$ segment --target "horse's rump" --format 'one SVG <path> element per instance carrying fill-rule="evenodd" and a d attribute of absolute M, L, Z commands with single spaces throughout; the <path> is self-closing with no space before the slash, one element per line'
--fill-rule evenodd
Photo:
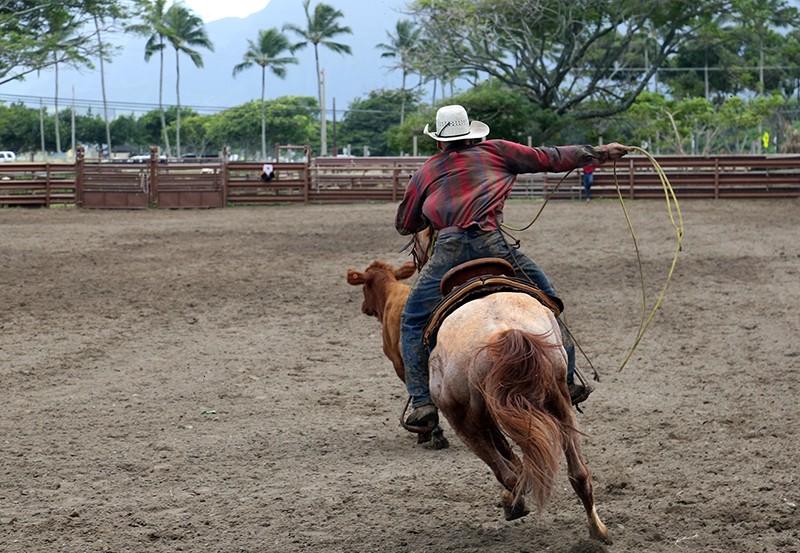
<path fill-rule="evenodd" d="M 559 357 L 555 350 L 561 347 L 560 343 L 549 340 L 549 334 L 538 335 L 519 329 L 509 329 L 495 334 L 483 348 L 492 360 L 490 369 L 476 386 L 482 393 L 488 410 L 498 427 L 519 446 L 523 454 L 523 465 L 514 492 L 515 499 L 529 491 L 540 512 L 550 497 L 558 470 L 558 464 L 567 432 L 572 430 L 571 425 L 559 415 L 569 411 L 570 407 L 559 385 L 560 376 L 553 359 Z"/>

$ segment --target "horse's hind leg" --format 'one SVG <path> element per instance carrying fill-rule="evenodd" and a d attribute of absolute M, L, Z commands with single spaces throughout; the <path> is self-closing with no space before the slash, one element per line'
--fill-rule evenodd
<path fill-rule="evenodd" d="M 588 517 L 591 538 L 610 545 L 612 542 L 608 530 L 598 517 L 594 503 L 593 486 L 590 474 L 582 458 L 579 434 L 573 431 L 569 439 L 565 441 L 564 447 L 568 468 L 568 472 L 570 483 L 582 502 Z"/>
<path fill-rule="evenodd" d="M 487 464 L 503 487 L 501 495 L 505 519 L 510 521 L 527 515 L 529 511 L 522 496 L 515 499 L 513 491 L 518 479 L 518 471 L 521 466 L 521 462 L 509 445 L 506 439 L 491 420 L 471 421 L 464 417 L 448 417 L 451 427 L 466 445 L 482 460 Z"/>

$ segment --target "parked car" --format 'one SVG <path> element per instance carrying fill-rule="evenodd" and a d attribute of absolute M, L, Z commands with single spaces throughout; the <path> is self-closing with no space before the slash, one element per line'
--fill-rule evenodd
<path fill-rule="evenodd" d="M 136 155 L 132 156 L 126 160 L 129 163 L 145 163 L 149 162 L 150 158 L 150 154 L 142 154 L 140 155 Z M 167 158 L 163 153 L 159 157 L 160 163 L 166 162 Z"/>
<path fill-rule="evenodd" d="M 14 152 L 8 151 L 0 151 L 0 163 L 11 162 L 15 162 L 16 160 L 16 156 Z"/>

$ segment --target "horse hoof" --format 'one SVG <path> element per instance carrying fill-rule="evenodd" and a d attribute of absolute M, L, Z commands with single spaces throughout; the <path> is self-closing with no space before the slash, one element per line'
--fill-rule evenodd
<path fill-rule="evenodd" d="M 503 489 L 501 496 L 505 520 L 510 521 L 525 517 L 530 511 L 526 506 L 524 497 L 520 497 L 514 502 L 511 493 L 510 493 Z"/>
<path fill-rule="evenodd" d="M 604 527 L 600 530 L 595 531 L 594 529 L 590 528 L 590 535 L 592 539 L 597 541 L 606 545 L 612 545 L 613 542 L 607 529 Z"/>
<path fill-rule="evenodd" d="M 432 442 L 430 448 L 434 450 L 440 450 L 444 449 L 449 448 L 449 442 L 443 434 L 443 430 L 441 428 L 437 428 L 432 434 Z"/>
<path fill-rule="evenodd" d="M 443 434 L 443 429 L 439 426 L 431 433 L 418 434 L 417 444 L 431 444 L 427 447 L 434 450 L 439 450 L 449 448 L 449 442 Z"/>

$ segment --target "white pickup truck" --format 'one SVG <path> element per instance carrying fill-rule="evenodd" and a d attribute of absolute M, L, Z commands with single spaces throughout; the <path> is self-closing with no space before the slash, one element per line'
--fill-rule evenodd
<path fill-rule="evenodd" d="M 14 152 L 8 151 L 0 151 L 0 163 L 11 162 L 15 162 L 16 160 L 16 156 Z"/>

